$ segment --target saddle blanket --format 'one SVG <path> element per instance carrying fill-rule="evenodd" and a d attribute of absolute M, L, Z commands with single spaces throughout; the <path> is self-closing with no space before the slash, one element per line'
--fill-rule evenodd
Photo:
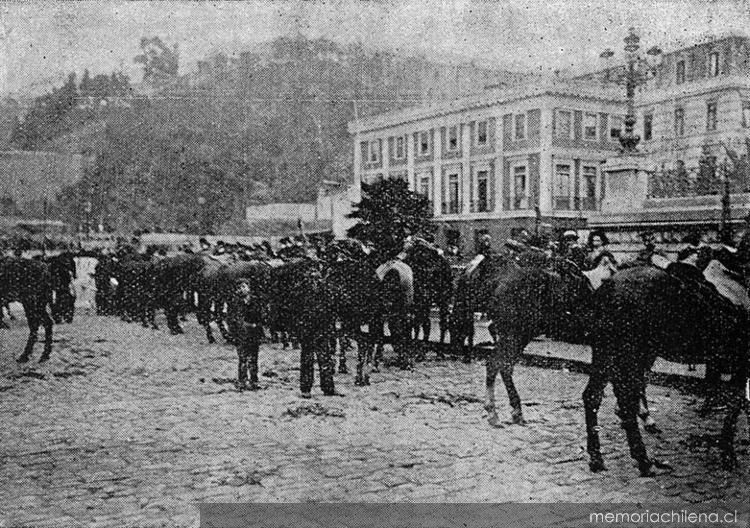
<path fill-rule="evenodd" d="M 466 268 L 465 273 L 467 276 L 471 276 L 477 268 L 481 262 L 485 259 L 485 256 L 480 254 L 470 261 Z"/>
<path fill-rule="evenodd" d="M 746 289 L 732 277 L 728 269 L 716 260 L 712 260 L 703 272 L 705 278 L 715 286 L 718 292 L 732 303 L 745 309 L 750 311 L 750 298 Z"/>
<path fill-rule="evenodd" d="M 379 280 L 383 281 L 386 275 L 391 271 L 396 271 L 400 278 L 401 285 L 406 295 L 406 302 L 410 305 L 413 303 L 414 291 L 413 271 L 408 265 L 399 259 L 392 259 L 383 264 L 376 269 L 376 274 Z"/>

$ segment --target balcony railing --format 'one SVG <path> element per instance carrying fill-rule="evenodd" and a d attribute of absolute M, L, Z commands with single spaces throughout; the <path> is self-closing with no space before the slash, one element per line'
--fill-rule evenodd
<path fill-rule="evenodd" d="M 458 202 L 442 202 L 442 214 L 455 214 L 459 213 L 460 209 Z"/>

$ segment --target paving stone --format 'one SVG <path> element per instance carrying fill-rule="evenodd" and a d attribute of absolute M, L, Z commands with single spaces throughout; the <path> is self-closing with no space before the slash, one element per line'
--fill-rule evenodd
<path fill-rule="evenodd" d="M 336 384 L 348 396 L 329 401 L 315 389 L 313 403 L 342 411 L 344 419 L 319 416 L 279 419 L 286 410 L 306 403 L 298 397 L 298 353 L 263 344 L 260 369 L 275 371 L 277 378 L 263 378 L 264 391 L 242 395 L 210 380 L 233 379 L 237 354 L 230 346 L 205 344 L 205 335 L 193 320 L 185 324 L 186 335 L 172 336 L 105 318 L 83 315 L 72 324 L 56 327 L 59 342 L 42 379 L 16 376 L 22 371 L 8 355 L 0 361 L 0 386 L 5 387 L 0 402 L 0 515 L 19 524 L 69 522 L 69 526 L 196 526 L 195 502 L 326 501 L 371 502 L 510 501 L 653 502 L 742 500 L 750 482 L 746 468 L 731 474 L 718 471 L 718 450 L 706 444 L 720 431 L 722 416 L 697 419 L 689 396 L 668 388 L 649 386 L 653 415 L 664 431 L 662 440 L 644 436 L 651 455 L 670 460 L 676 469 L 652 479 L 641 479 L 632 464 L 609 390 L 600 413 L 602 448 L 609 471 L 595 475 L 588 471 L 581 397 L 586 381 L 585 375 L 519 366 L 515 377 L 529 425 L 490 429 L 480 402 L 484 399 L 483 365 L 425 362 L 410 373 L 389 369 L 373 374 L 371 387 L 354 387 L 352 375 L 336 375 Z M 22 326 L 3 333 L 4 347 L 21 347 L 26 336 Z M 497 383 L 498 412 L 505 420 L 511 416 L 503 386 Z M 539 353 L 562 345 L 547 341 L 530 344 Z M 747 450 L 739 450 L 741 468 L 750 467 Z M 80 372 L 64 378 L 46 374 Z M 84 362 L 81 351 L 92 351 Z M 738 437 L 747 435 L 741 424 Z"/>

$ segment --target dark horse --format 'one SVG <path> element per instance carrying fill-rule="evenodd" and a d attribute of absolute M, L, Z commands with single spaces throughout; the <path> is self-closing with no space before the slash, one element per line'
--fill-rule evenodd
<path fill-rule="evenodd" d="M 388 324 L 391 342 L 401 367 L 407 369 L 412 367 L 413 358 L 409 350 L 411 329 L 411 313 L 413 297 L 413 276 L 409 267 L 403 262 L 390 261 L 380 266 L 377 260 L 365 252 L 361 243 L 353 240 L 344 240 L 331 243 L 326 250 L 327 261 L 323 276 L 326 295 L 330 297 L 330 303 L 344 334 L 355 339 L 358 346 L 358 359 L 355 383 L 359 385 L 369 385 L 369 374 L 375 360 L 375 346 L 384 342 L 384 324 Z M 363 326 L 367 326 L 367 331 L 363 331 Z"/>
<path fill-rule="evenodd" d="M 156 305 L 164 309 L 169 330 L 174 335 L 183 333 L 179 320 L 179 315 L 186 304 L 193 308 L 193 296 L 200 286 L 201 273 L 206 265 L 207 257 L 196 254 L 185 254 L 166 258 L 154 264 L 155 295 Z"/>
<path fill-rule="evenodd" d="M 56 323 L 60 323 L 64 321 L 68 323 L 72 323 L 75 309 L 75 296 L 72 290 L 72 283 L 76 276 L 76 265 L 73 253 L 66 251 L 64 252 L 44 259 L 48 265 L 52 281 L 52 287 L 54 295 L 54 301 L 52 305 L 52 317 Z"/>
<path fill-rule="evenodd" d="M 431 311 L 433 306 L 437 306 L 439 311 L 440 343 L 444 342 L 448 327 L 449 312 L 453 294 L 453 275 L 451 265 L 438 249 L 427 241 L 418 237 L 413 239 L 407 247 L 405 262 L 412 268 L 414 277 L 414 337 L 417 341 L 421 330 L 424 347 L 430 341 L 431 327 Z M 442 357 L 442 349 L 438 348 L 439 357 Z M 424 358 L 424 350 L 419 355 Z"/>
<path fill-rule="evenodd" d="M 44 326 L 45 332 L 44 350 L 40 358 L 40 363 L 48 360 L 51 353 L 53 329 L 53 321 L 48 309 L 52 302 L 52 281 L 47 265 L 39 261 L 11 257 L 0 260 L 0 300 L 5 302 L 16 301 L 21 303 L 24 309 L 30 333 L 23 353 L 18 359 L 19 363 L 28 361 L 37 340 L 37 334 L 40 325 Z"/>
<path fill-rule="evenodd" d="M 720 445 L 725 466 L 730 467 L 736 464 L 733 441 L 737 418 L 745 405 L 745 388 L 748 364 L 748 315 L 744 309 L 725 302 L 699 281 L 685 281 L 671 272 L 651 267 L 639 267 L 621 271 L 603 285 L 595 294 L 592 305 L 593 329 L 590 339 L 592 347 L 592 365 L 589 382 L 583 394 L 591 471 L 605 470 L 600 448 L 597 417 L 606 384 L 612 382 L 632 457 L 637 461 L 641 476 L 651 475 L 655 460 L 649 459 L 639 431 L 636 416 L 647 373 L 658 356 L 674 362 L 723 364 L 732 367 L 733 373 L 728 409 L 722 432 Z"/>
<path fill-rule="evenodd" d="M 561 337 L 570 342 L 583 343 L 582 308 L 589 303 L 592 291 L 589 281 L 573 262 L 560 258 L 554 258 L 542 264 L 537 260 L 522 261 L 507 256 L 499 255 L 492 257 L 491 273 L 487 274 L 485 281 L 488 314 L 492 322 L 490 328 L 495 343 L 493 351 L 487 356 L 486 371 L 487 409 L 490 425 L 500 426 L 495 405 L 495 380 L 499 372 L 508 393 L 514 423 L 524 423 L 520 398 L 513 381 L 513 370 L 527 345 L 538 335 Z"/>

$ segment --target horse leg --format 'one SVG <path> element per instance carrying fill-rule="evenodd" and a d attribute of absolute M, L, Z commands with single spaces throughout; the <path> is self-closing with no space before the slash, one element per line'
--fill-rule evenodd
<path fill-rule="evenodd" d="M 642 376 L 642 372 L 636 373 L 624 372 L 627 367 L 624 364 L 612 378 L 614 391 L 620 408 L 621 425 L 626 434 L 631 456 L 638 464 L 640 475 L 646 477 L 655 475 L 652 469 L 653 463 L 649 458 L 639 430 L 637 419 L 642 382 L 638 377 L 638 373 Z"/>
<path fill-rule="evenodd" d="M 446 339 L 446 335 L 448 331 L 449 325 L 449 317 L 448 310 L 447 306 L 441 306 L 439 310 L 440 341 L 441 345 L 445 343 Z M 442 348 L 440 348 L 438 353 L 438 357 L 442 359 L 443 357 Z"/>
<path fill-rule="evenodd" d="M 30 301 L 24 301 L 23 304 L 27 319 L 27 323 L 29 330 L 29 335 L 23 353 L 17 360 L 20 364 L 28 361 L 33 350 L 34 345 L 38 338 L 38 329 L 40 325 L 40 317 L 34 302 Z"/>
<path fill-rule="evenodd" d="M 720 405 L 722 397 L 720 389 L 721 377 L 721 369 L 718 361 L 714 358 L 709 358 L 706 362 L 705 369 L 706 369 L 704 381 L 705 400 L 699 414 L 703 415 L 707 415 L 712 413 L 714 407 Z"/>
<path fill-rule="evenodd" d="M 750 416 L 750 380 L 748 377 L 748 364 L 745 356 L 741 355 L 735 363 L 734 370 L 731 380 L 730 393 L 728 404 L 728 409 L 722 429 L 719 445 L 721 450 L 722 462 L 724 468 L 730 470 L 736 468 L 737 462 L 734 446 L 734 440 L 737 421 L 740 414 L 743 410 Z"/>
<path fill-rule="evenodd" d="M 499 357 L 500 353 L 497 347 L 487 356 L 486 363 L 486 394 L 485 409 L 488 413 L 488 421 L 491 426 L 501 428 L 502 426 L 499 420 L 496 409 L 495 388 L 496 377 L 499 370 Z"/>
<path fill-rule="evenodd" d="M 638 415 L 643 424 L 645 431 L 653 435 L 657 435 L 662 432 L 650 414 L 646 394 L 646 387 L 647 383 L 645 377 L 639 396 L 639 408 Z"/>
<path fill-rule="evenodd" d="M 467 337 L 467 342 L 466 347 L 464 350 L 463 363 L 470 364 L 472 360 L 474 336 L 475 332 L 473 317 L 470 321 L 467 321 L 466 333 Z"/>
<path fill-rule="evenodd" d="M 208 343 L 211 344 L 215 343 L 215 339 L 211 327 L 211 301 L 206 299 L 206 296 L 201 294 L 198 299 L 198 304 L 196 310 L 196 318 L 199 324 L 204 327 Z"/>
<path fill-rule="evenodd" d="M 514 383 L 513 378 L 513 374 L 514 366 L 524 348 L 517 338 L 509 337 L 509 338 L 498 340 L 496 347 L 496 353 L 499 358 L 499 368 L 501 377 L 507 392 L 512 410 L 511 414 L 513 423 L 524 426 L 525 422 L 523 416 L 521 400 Z"/>
<path fill-rule="evenodd" d="M 429 346 L 431 334 L 431 322 L 429 306 L 424 317 L 422 325 L 423 331 L 422 349 L 421 356 L 422 360 L 424 360 L 426 356 L 426 351 Z"/>
<path fill-rule="evenodd" d="M 178 308 L 173 302 L 169 303 L 165 309 L 167 321 L 167 324 L 171 334 L 174 335 L 182 334 L 183 332 L 178 320 Z"/>
<path fill-rule="evenodd" d="M 338 341 L 340 349 L 339 352 L 339 359 L 338 372 L 341 374 L 347 374 L 348 370 L 346 362 L 346 355 L 347 351 L 351 348 L 351 342 L 349 336 L 346 329 L 342 327 L 341 331 L 339 333 L 339 337 Z"/>
<path fill-rule="evenodd" d="M 53 336 L 53 325 L 54 323 L 52 318 L 47 310 L 46 305 L 43 304 L 40 313 L 41 323 L 44 327 L 45 333 L 44 349 L 39 361 L 41 363 L 47 361 L 51 355 Z"/>
<path fill-rule="evenodd" d="M 354 383 L 359 386 L 364 386 L 370 384 L 369 378 L 373 353 L 372 347 L 374 346 L 374 342 L 370 336 L 364 338 L 364 333 L 360 331 L 360 339 L 358 343 L 358 353 L 357 370 Z"/>
<path fill-rule="evenodd" d="M 601 452 L 600 445 L 598 418 L 598 414 L 604 394 L 604 390 L 607 383 L 607 378 L 604 370 L 599 364 L 600 351 L 596 349 L 592 349 L 592 366 L 587 385 L 583 393 L 583 401 L 584 405 L 587 436 L 587 451 L 590 458 L 589 467 L 592 472 L 599 472 L 606 469 Z"/>

